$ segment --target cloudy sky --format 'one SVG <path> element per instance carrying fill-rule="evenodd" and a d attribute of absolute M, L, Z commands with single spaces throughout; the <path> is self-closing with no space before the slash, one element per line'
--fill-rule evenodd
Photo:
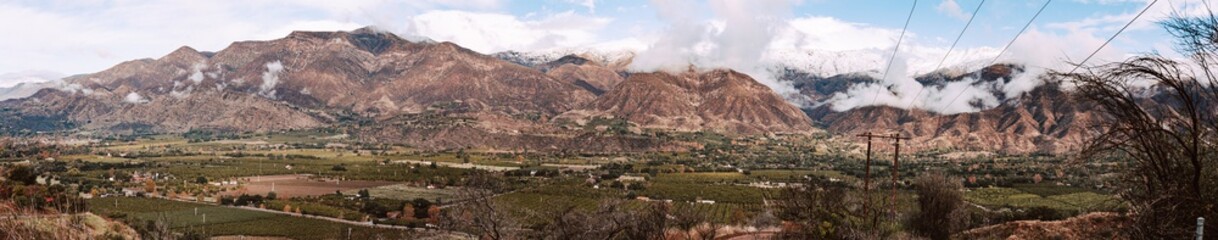
<path fill-rule="evenodd" d="M 370 25 L 414 39 L 425 38 L 456 43 L 479 52 L 490 53 L 508 50 L 527 51 L 567 48 L 639 51 L 643 69 L 661 67 L 678 62 L 746 68 L 764 54 L 816 51 L 831 52 L 891 52 L 914 1 L 897 0 L 714 0 L 710 1 L 496 0 L 218 0 L 214 1 L 138 0 L 0 0 L 0 70 L 0 88 L 23 82 L 99 71 L 126 60 L 159 57 L 185 44 L 203 51 L 217 51 L 238 40 L 267 40 L 283 37 L 293 30 L 349 30 Z M 1051 64 L 1055 61 L 1082 59 L 1150 2 L 1124 0 L 1054 0 L 1004 58 L 1020 59 L 1032 64 Z M 902 48 L 912 67 L 924 68 L 942 57 L 981 0 L 918 0 Z M 985 0 L 973 23 L 953 52 L 957 58 L 990 58 L 1009 41 L 1045 1 L 1039 0 Z M 1162 0 L 1100 55 L 1113 60 L 1130 53 L 1171 52 L 1170 38 L 1153 23 L 1175 12 L 1197 16 L 1207 11 L 1199 0 Z"/>

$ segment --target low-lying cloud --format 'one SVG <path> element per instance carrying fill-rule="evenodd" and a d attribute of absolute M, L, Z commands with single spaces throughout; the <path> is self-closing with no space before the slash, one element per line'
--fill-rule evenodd
<path fill-rule="evenodd" d="M 924 86 L 912 77 L 901 74 L 891 74 L 877 83 L 854 85 L 846 91 L 834 94 L 826 102 L 831 104 L 833 111 L 844 111 L 859 107 L 870 106 L 887 106 L 901 108 L 917 108 L 944 114 L 950 114 L 966 112 L 973 112 L 998 106 L 1001 99 L 991 91 L 996 90 L 1018 94 L 1027 91 L 1025 84 L 1013 81 L 1009 84 L 1005 84 L 1001 81 L 983 82 L 975 78 L 966 78 L 960 81 L 949 82 L 941 86 Z M 900 57 L 893 63 L 892 72 L 904 72 L 906 67 L 904 59 Z M 1035 81 L 1035 75 L 1028 73 L 1021 73 L 1015 79 L 1021 81 Z M 871 76 L 878 79 L 882 77 L 880 72 L 870 72 Z M 1032 76 L 1033 80 L 1020 79 L 1027 76 Z"/>
<path fill-rule="evenodd" d="M 267 71 L 263 73 L 261 85 L 259 87 L 259 92 L 258 94 L 268 98 L 276 98 L 276 92 L 275 88 L 279 81 L 279 74 L 285 69 L 281 61 L 275 61 L 266 64 Z"/>
<path fill-rule="evenodd" d="M 124 96 L 123 101 L 129 103 L 135 104 L 139 104 L 148 102 L 148 100 L 144 97 L 136 92 L 131 92 Z"/>
<path fill-rule="evenodd" d="M 776 33 L 786 28 L 786 17 L 790 15 L 792 6 L 799 3 L 795 1 L 741 1 L 713 0 L 709 4 L 713 17 L 709 20 L 700 19 L 687 8 L 698 5 L 689 1 L 651 1 L 661 19 L 667 23 L 668 27 L 656 42 L 635 57 L 629 68 L 634 71 L 680 71 L 692 65 L 701 68 L 729 68 L 746 73 L 780 94 L 787 95 L 798 92 L 789 84 L 780 82 L 774 79 L 763 62 L 763 55 L 775 39 Z"/>
<path fill-rule="evenodd" d="M 1074 67 L 1070 63 L 1080 61 L 1101 45 L 1105 41 L 1088 32 L 1074 32 L 1056 33 L 1043 31 L 1033 26 L 1013 43 L 1005 54 L 995 60 L 998 49 L 975 48 L 954 51 L 945 66 L 950 68 L 942 70 L 952 74 L 960 74 L 985 68 L 987 63 L 1003 64 L 1010 63 L 1023 67 L 1024 71 L 1016 73 L 1009 82 L 984 82 L 974 78 L 967 78 L 941 86 L 922 86 L 913 77 L 934 71 L 930 66 L 943 56 L 943 51 L 916 45 L 904 49 L 894 61 L 888 77 L 876 83 L 855 85 L 845 92 L 834 94 L 830 99 L 816 104 L 830 104 L 835 111 L 844 111 L 859 107 L 872 106 L 886 106 L 900 108 L 914 108 L 944 114 L 950 114 L 980 111 L 998 106 L 1004 100 L 1014 98 L 1043 84 L 1042 76 L 1049 71 L 1069 71 Z M 1121 60 L 1125 55 L 1113 46 L 1108 46 L 1089 61 L 1088 65 Z M 871 72 L 876 79 L 880 78 L 883 70 L 881 66 L 878 71 Z M 1061 87 L 1071 88 L 1069 84 Z"/>
<path fill-rule="evenodd" d="M 440 41 L 452 41 L 472 50 L 487 54 L 508 50 L 521 51 L 539 50 L 557 47 L 570 47 L 591 45 L 600 40 L 596 33 L 611 21 L 611 18 L 594 17 L 577 14 L 571 11 L 554 14 L 543 18 L 532 20 L 521 19 L 513 15 L 494 13 L 482 13 L 448 10 L 438 10 L 427 12 L 414 16 L 408 21 L 406 35 L 417 35 Z"/>

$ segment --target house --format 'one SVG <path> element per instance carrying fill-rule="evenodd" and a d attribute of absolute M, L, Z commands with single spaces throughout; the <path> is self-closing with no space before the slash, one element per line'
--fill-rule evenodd
<path fill-rule="evenodd" d="M 41 175 L 40 175 L 36 177 L 36 183 L 42 185 L 56 185 L 61 184 L 59 180 L 53 176 Z"/>
<path fill-rule="evenodd" d="M 150 174 L 142 174 L 139 172 L 135 172 L 131 173 L 131 182 L 142 182 L 148 178 Z"/>
<path fill-rule="evenodd" d="M 143 188 L 123 188 L 122 190 L 123 196 L 130 197 L 132 197 L 145 193 Z"/>
<path fill-rule="evenodd" d="M 715 204 L 715 201 L 711 200 L 697 200 L 696 203 L 705 204 Z"/>

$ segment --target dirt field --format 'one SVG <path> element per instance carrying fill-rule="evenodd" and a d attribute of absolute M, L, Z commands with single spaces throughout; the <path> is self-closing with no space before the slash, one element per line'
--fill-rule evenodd
<path fill-rule="evenodd" d="M 250 194 L 258 194 L 265 195 L 273 190 L 279 198 L 287 198 L 301 196 L 313 196 L 327 194 L 331 194 L 337 191 L 344 191 L 378 187 L 396 184 L 395 182 L 383 181 L 357 181 L 355 180 L 345 181 L 309 179 L 310 175 L 304 174 L 298 174 L 296 175 L 278 175 L 258 176 L 248 177 L 248 182 L 243 182 L 244 186 L 244 191 L 239 190 L 226 192 L 227 195 L 239 195 L 243 193 Z"/>

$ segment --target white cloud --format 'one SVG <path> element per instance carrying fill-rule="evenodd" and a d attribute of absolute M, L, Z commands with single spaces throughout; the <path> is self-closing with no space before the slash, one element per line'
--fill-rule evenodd
<path fill-rule="evenodd" d="M 729 68 L 746 73 L 780 94 L 785 95 L 796 93 L 795 89 L 787 83 L 779 82 L 772 78 L 766 66 L 761 64 L 764 54 L 774 40 L 777 33 L 786 27 L 785 17 L 791 14 L 791 7 L 797 2 L 791 1 L 739 1 L 719 0 L 709 2 L 714 17 L 707 21 L 698 19 L 689 9 L 693 2 L 683 1 L 652 1 L 662 19 L 669 24 L 659 39 L 646 50 L 639 53 L 629 67 L 635 71 L 680 70 L 690 65 L 706 68 Z"/>
<path fill-rule="evenodd" d="M 263 73 L 262 78 L 262 82 L 260 86 L 259 94 L 266 97 L 271 98 L 275 98 L 276 92 L 275 88 L 279 81 L 279 73 L 283 71 L 284 67 L 281 61 L 275 61 L 266 64 L 267 71 Z"/>
<path fill-rule="evenodd" d="M 1033 68 L 1050 69 L 1062 71 L 1069 71 L 1071 62 L 1079 62 L 1101 46 L 1105 40 L 1087 32 L 1078 32 L 1056 33 L 1044 31 L 1037 28 L 1032 28 L 1027 30 L 1010 48 L 1006 54 L 1000 58 L 1000 62 L 1013 62 L 1025 64 Z M 1092 64 L 1122 60 L 1125 56 L 1124 51 L 1120 51 L 1117 47 L 1110 45 L 1098 53 L 1087 64 Z"/>
<path fill-rule="evenodd" d="M 63 78 L 65 76 L 60 73 L 49 71 L 36 71 L 29 70 L 25 71 L 15 72 L 10 73 L 0 74 L 0 88 L 8 88 L 24 83 L 37 83 L 53 81 Z"/>
<path fill-rule="evenodd" d="M 792 87 L 773 81 L 764 67 L 777 62 L 808 67 L 827 74 L 883 69 L 900 33 L 900 28 L 888 28 L 823 16 L 789 18 L 797 1 L 747 1 L 713 0 L 708 3 L 681 0 L 652 2 L 641 7 L 620 8 L 625 12 L 649 8 L 656 10 L 664 28 L 658 30 L 644 19 L 596 16 L 596 0 L 567 0 L 587 9 L 589 14 L 544 9 L 531 16 L 516 16 L 503 12 L 504 0 L 361 0 L 341 1 L 319 0 L 254 0 L 246 1 L 55 1 L 49 4 L 24 4 L 20 2 L 0 2 L 0 22 L 22 24 L 0 24 L 0 32 L 19 33 L 0 39 L 0 72 L 13 72 L 28 69 L 48 69 L 75 74 L 102 70 L 122 61 L 146 57 L 157 57 L 186 44 L 205 51 L 218 51 L 233 41 L 276 39 L 294 30 L 346 30 L 371 25 L 410 37 L 423 36 L 442 41 L 452 41 L 479 52 L 489 53 L 507 50 L 527 51 L 566 48 L 586 48 L 640 51 L 633 69 L 682 68 L 692 63 L 704 67 L 729 67 L 749 74 L 782 94 L 793 92 Z M 1065 60 L 1079 61 L 1140 9 L 1113 14 L 1094 14 L 1085 19 L 1038 25 L 1023 35 L 999 62 L 1027 63 L 1030 71 L 1061 68 Z M 923 39 L 911 30 L 902 43 L 901 70 L 893 69 L 893 77 L 904 78 L 931 70 L 947 50 L 932 36 Z M 1154 22 L 1174 10 L 1189 16 L 1208 15 L 1201 0 L 1179 0 L 1157 4 L 1130 31 L 1152 28 Z M 997 51 L 996 46 L 956 48 L 944 65 L 987 63 Z M 968 19 L 956 0 L 944 0 L 935 9 L 954 18 Z M 1007 94 L 1025 91 L 1041 83 L 1030 77 L 1001 87 Z M 1089 63 L 1117 60 L 1125 56 L 1115 43 Z M 269 63 L 260 89 L 272 91 L 279 80 Z M 922 93 L 928 97 L 918 99 L 920 105 L 944 104 L 934 94 Z M 904 79 L 892 79 L 879 88 L 912 86 Z M 949 85 L 940 92 L 952 90 L 968 91 L 972 85 Z M 6 80 L 0 76 L 0 88 L 27 80 Z M 892 100 L 914 100 L 895 91 Z M 196 82 L 204 79 L 196 73 L 187 78 Z M 966 95 L 985 103 L 984 95 Z M 953 102 L 951 109 L 965 109 Z M 1161 49 L 1166 45 L 1159 41 L 1156 46 Z"/>
<path fill-rule="evenodd" d="M 861 84 L 853 86 L 845 92 L 835 94 L 825 102 L 830 103 L 834 111 L 842 111 L 865 106 L 887 106 L 899 108 L 917 108 L 944 114 L 951 114 L 965 112 L 973 112 L 998 106 L 1000 99 L 990 91 L 1007 88 L 1003 81 L 981 82 L 976 79 L 970 78 L 948 83 L 941 87 L 925 87 L 910 76 L 898 74 L 891 74 L 876 84 Z M 898 61 L 894 61 L 893 72 L 905 72 L 906 60 L 902 57 L 898 57 Z M 874 78 L 881 78 L 880 73 L 872 72 Z M 1020 77 L 1027 75 L 1023 73 Z"/>
<path fill-rule="evenodd" d="M 1086 32 L 1055 33 L 1042 31 L 1034 27 L 1025 32 L 996 63 L 1015 63 L 1024 65 L 1025 72 L 1015 75 L 1010 82 L 980 82 L 976 79 L 968 78 L 939 87 L 928 87 L 924 89 L 912 76 L 928 73 L 943 55 L 946 49 L 915 44 L 904 48 L 892 64 L 891 74 L 878 83 L 855 85 L 846 92 L 837 94 L 820 104 L 830 103 L 835 111 L 842 111 L 865 106 L 888 106 L 900 108 L 911 107 L 946 114 L 977 111 L 996 107 L 1001 99 L 993 92 L 1001 92 L 1007 97 L 1015 97 L 1043 84 L 1040 76 L 1049 70 L 1068 71 L 1073 67 L 1068 63 L 1080 61 L 1102 44 L 1104 40 Z M 957 49 L 948 59 L 946 66 L 961 64 L 968 66 L 961 69 L 970 71 L 978 69 L 991 61 L 999 49 L 990 48 Z M 1125 56 L 1124 52 L 1110 45 L 1089 61 L 1089 65 L 1120 60 Z M 882 54 L 866 55 L 873 59 L 879 56 L 887 57 L 893 49 L 884 49 Z M 881 78 L 881 70 L 870 73 L 877 79 Z M 870 63 L 887 63 L 886 59 L 882 60 L 871 59 Z"/>
<path fill-rule="evenodd" d="M 478 52 L 489 53 L 510 50 L 524 51 L 563 47 L 572 47 L 593 44 L 600 40 L 596 32 L 613 20 L 606 18 L 583 16 L 570 11 L 555 14 L 538 20 L 522 20 L 512 15 L 492 13 L 481 13 L 461 11 L 442 10 L 440 11 L 431 11 L 415 16 L 409 21 L 409 34 L 425 36 L 438 41 L 451 41 Z"/>
<path fill-rule="evenodd" d="M 1064 30 L 1070 32 L 1102 33 L 1106 35 L 1114 33 L 1123 26 L 1128 23 L 1141 11 L 1149 5 L 1152 1 L 1138 0 L 1103 0 L 1096 3 L 1101 4 L 1136 4 L 1136 7 L 1131 7 L 1128 11 L 1114 14 L 1099 14 L 1080 19 L 1046 24 L 1047 28 Z M 1156 23 L 1169 18 L 1174 14 L 1187 17 L 1210 17 L 1210 10 L 1205 7 L 1209 1 L 1203 0 L 1175 0 L 1173 1 L 1159 1 L 1154 5 L 1149 7 L 1143 16 L 1139 18 L 1130 25 L 1126 32 L 1142 30 L 1155 30 L 1159 27 Z"/>
<path fill-rule="evenodd" d="M 196 84 L 200 84 L 204 78 L 204 74 L 202 73 L 202 69 L 206 67 L 206 65 L 202 63 L 197 63 L 199 64 L 195 64 L 192 68 L 192 74 L 187 78 Z"/>
<path fill-rule="evenodd" d="M 97 72 L 127 60 L 159 57 L 183 45 L 188 45 L 204 51 L 218 51 L 234 41 L 271 39 L 283 37 L 292 30 L 349 30 L 366 25 L 379 25 L 391 30 L 405 30 L 405 17 L 436 8 L 455 9 L 492 10 L 505 6 L 501 0 L 354 0 L 348 1 L 306 0 L 194 1 L 160 1 L 0 1 L 0 24 L 0 32 L 12 33 L 0 39 L 0 51 L 6 54 L 0 60 L 0 72 L 13 72 L 31 69 L 48 69 L 73 74 Z"/>
<path fill-rule="evenodd" d="M 836 18 L 824 16 L 811 16 L 800 18 L 792 19 L 787 23 L 789 27 L 780 32 L 773 46 L 779 48 L 802 49 L 814 49 L 832 51 L 841 51 L 867 49 L 879 49 L 888 48 L 894 45 L 900 33 L 900 29 L 881 28 L 859 23 L 846 22 Z"/>
<path fill-rule="evenodd" d="M 980 82 L 976 79 L 966 79 L 939 87 L 924 88 L 912 77 L 931 72 L 948 49 L 923 44 L 915 38 L 906 40 L 901 52 L 893 63 L 888 76 L 879 83 L 858 85 L 819 104 L 830 103 L 837 112 L 859 107 L 876 105 L 903 108 L 912 107 L 947 114 L 978 111 L 998 106 L 1000 99 L 994 92 L 1001 92 L 1007 97 L 1015 97 L 1043 84 L 1039 76 L 1050 70 L 1067 71 L 1071 69 L 1070 61 L 1080 61 L 1103 43 L 1104 39 L 1084 31 L 1058 33 L 1043 31 L 1033 26 L 1024 33 L 996 63 L 1017 63 L 1025 66 L 1025 72 L 1014 76 L 1010 82 Z M 783 63 L 795 64 L 806 69 L 817 69 L 818 64 L 848 63 L 844 70 L 833 69 L 841 66 L 818 66 L 831 69 L 822 72 L 840 73 L 875 70 L 869 73 L 879 80 L 892 50 L 891 45 L 884 49 L 869 49 L 862 46 L 885 46 L 883 42 L 871 43 L 857 43 L 857 46 L 838 48 L 845 50 L 834 56 L 833 51 L 807 52 L 810 56 L 802 59 L 833 58 L 822 62 L 802 62 L 791 60 L 800 56 L 783 58 L 777 54 Z M 955 49 L 943 66 L 963 66 L 953 71 L 960 73 L 981 68 L 992 60 L 1000 49 L 985 47 Z M 1121 60 L 1126 53 L 1113 46 L 1108 46 L 1088 62 L 1092 64 Z M 809 33 L 809 35 L 852 35 L 863 31 L 859 26 L 829 24 L 844 29 L 835 33 Z"/>
<path fill-rule="evenodd" d="M 280 27 L 270 30 L 249 40 L 268 40 L 281 38 L 289 34 L 294 31 L 334 31 L 339 30 L 346 31 L 356 29 L 367 26 L 358 23 L 347 21 L 317 20 L 311 20 L 307 21 L 302 21 L 292 22 Z"/>
<path fill-rule="evenodd" d="M 148 100 L 139 94 L 135 92 L 130 92 L 125 96 L 123 101 L 129 103 L 137 104 L 144 103 L 148 102 Z"/>
<path fill-rule="evenodd" d="M 577 4 L 586 8 L 587 8 L 589 13 L 595 13 L 596 11 L 596 0 L 566 0 L 569 2 Z"/>
<path fill-rule="evenodd" d="M 937 11 L 951 17 L 961 20 L 966 20 L 970 17 L 969 13 L 964 12 L 961 8 L 959 4 L 954 0 L 943 0 L 936 8 Z"/>

